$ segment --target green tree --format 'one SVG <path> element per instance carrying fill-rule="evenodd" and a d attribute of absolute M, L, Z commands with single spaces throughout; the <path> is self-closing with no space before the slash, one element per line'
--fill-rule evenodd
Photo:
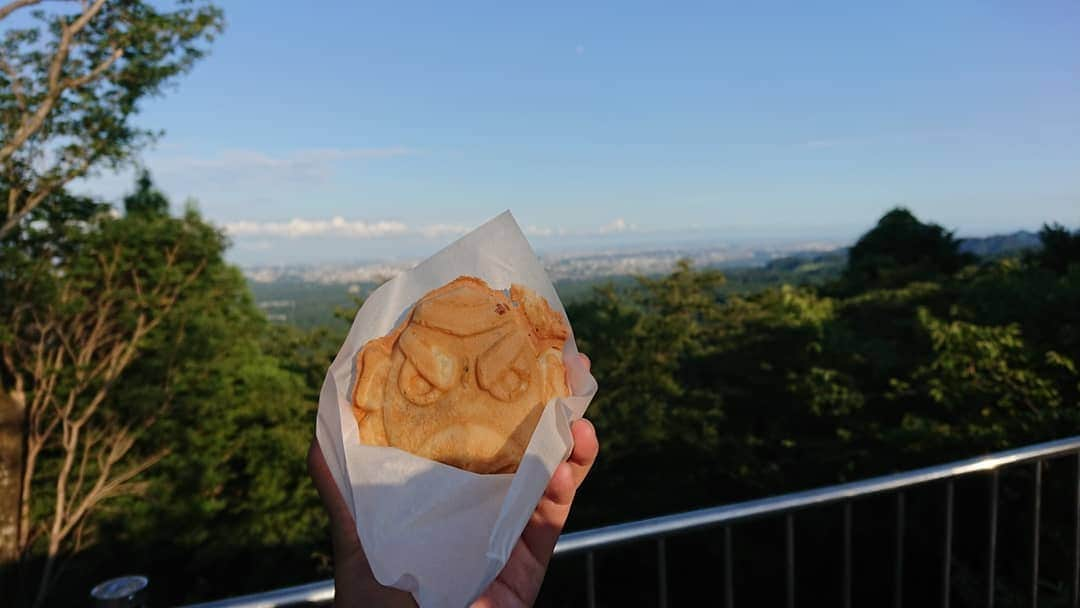
<path fill-rule="evenodd" d="M 96 203 L 60 194 L 61 199 L 36 210 L 27 229 L 0 241 L 0 288 L 7 296 L 0 305 L 5 323 L 1 344 L 4 384 L 26 410 L 25 459 L 20 476 L 16 547 L 22 561 L 40 553 L 42 560 L 35 603 L 40 604 L 49 592 L 62 559 L 85 546 L 91 518 L 109 498 L 141 491 L 138 475 L 162 458 L 167 448 L 160 447 L 140 456 L 132 448 L 168 404 L 147 400 L 135 411 L 120 413 L 111 406 L 115 388 L 145 348 L 150 335 L 169 317 L 178 300 L 222 254 L 224 237 L 191 211 L 181 218 L 136 216 L 115 219 Z"/>
<path fill-rule="evenodd" d="M 1038 355 L 1025 343 L 1019 325 L 985 326 L 959 320 L 943 321 L 922 307 L 917 313 L 920 326 L 932 343 L 932 356 L 916 368 L 908 380 L 895 380 L 889 397 L 904 402 L 907 407 L 894 439 L 905 452 L 930 451 L 952 457 L 971 451 L 1004 449 L 1018 443 L 1049 439 L 1076 426 L 1077 414 L 1073 408 L 1063 408 L 1062 386 L 1068 386 L 1055 378 L 1076 380 L 1076 364 L 1068 357 L 1051 350 Z"/>
<path fill-rule="evenodd" d="M 315 334 L 270 324 L 255 305 L 243 277 L 237 268 L 216 261 L 178 302 L 170 318 L 150 336 L 144 352 L 114 393 L 113 409 L 133 416 L 142 403 L 168 403 L 168 408 L 134 448 L 141 456 L 165 446 L 170 452 L 140 478 L 147 484 L 144 495 L 117 500 L 101 518 L 100 543 L 79 559 L 82 589 L 127 567 L 141 569 L 154 579 L 155 598 L 170 605 L 310 580 L 324 554 L 327 535 L 324 514 L 305 472 L 305 454 L 311 440 L 319 388 L 334 351 L 327 351 Z M 190 573 L 180 580 L 174 574 L 179 571 Z"/>
<path fill-rule="evenodd" d="M 31 211 L 72 180 L 86 175 L 97 168 L 114 168 L 130 160 L 135 153 L 156 137 L 157 133 L 133 124 L 141 100 L 159 93 L 206 53 L 208 43 L 223 29 L 221 9 L 195 0 L 180 0 L 174 10 L 161 10 L 140 0 L 98 0 L 45 5 L 44 0 L 11 0 L 0 6 L 0 24 L 27 12 L 28 27 L 8 27 L 0 38 L 0 127 L 4 134 L 0 144 L 0 189 L 5 197 L 0 213 L 0 237 L 11 233 Z"/>
<path fill-rule="evenodd" d="M 4 381 L 27 399 L 30 421 L 20 544 L 25 593 L 60 604 L 80 602 L 90 585 L 130 567 L 149 573 L 155 580 L 155 597 L 171 604 L 309 579 L 325 559 L 325 516 L 306 474 L 305 457 L 323 376 L 338 345 L 326 331 L 307 333 L 270 325 L 254 303 L 242 273 L 224 261 L 227 240 L 190 208 L 180 218 L 167 215 L 168 202 L 145 177 L 124 201 L 129 213 L 117 218 L 107 206 L 90 199 L 69 196 L 34 209 L 27 230 L 3 240 L 0 249 L 0 288 L 14 296 L 0 304 L 11 329 L 1 341 Z M 173 580 L 176 571 L 190 572 L 185 581 Z M 50 363 L 39 372 L 38 360 Z"/>
<path fill-rule="evenodd" d="M 27 272 L 55 278 L 62 267 L 35 266 L 23 253 L 47 240 L 65 263 L 74 263 L 65 250 L 85 251 L 88 236 L 104 234 L 99 230 L 80 231 L 77 224 L 91 221 L 89 215 L 70 214 L 74 199 L 63 192 L 64 184 L 103 168 L 116 168 L 129 160 L 158 134 L 133 123 L 141 101 L 159 93 L 205 54 L 210 41 L 220 32 L 223 25 L 221 9 L 196 0 L 181 0 L 170 10 L 161 10 L 139 0 L 100 0 L 46 4 L 43 0 L 9 0 L 0 5 L 0 24 L 6 26 L 0 37 L 0 236 L 5 246 L 6 314 L 0 322 L 0 333 L 10 346 L 26 325 L 27 309 L 35 312 L 39 297 L 55 297 L 47 292 L 60 288 Z M 0 391 L 0 563 L 12 561 L 25 550 L 27 535 L 22 498 L 28 467 L 25 436 L 29 433 L 28 387 L 20 385 L 22 375 L 9 373 L 23 362 L 10 361 Z M 99 299 L 87 287 L 78 296 L 94 303 Z M 50 204 L 57 208 L 33 215 L 34 211 Z M 44 224 L 51 230 L 43 232 L 32 224 Z M 138 337 L 131 334 L 129 343 L 138 343 Z"/>
<path fill-rule="evenodd" d="M 895 208 L 884 215 L 873 229 L 863 235 L 849 251 L 848 264 L 843 276 L 850 288 L 861 289 L 880 287 L 900 286 L 912 281 L 932 279 L 950 275 L 965 265 L 974 262 L 974 257 L 960 252 L 958 240 L 948 231 L 936 224 L 920 222 L 908 209 Z"/>
<path fill-rule="evenodd" d="M 1071 232 L 1059 223 L 1044 224 L 1039 233 L 1041 248 L 1026 257 L 1030 265 L 1048 270 L 1058 274 L 1065 274 L 1071 265 L 1080 264 L 1080 230 Z"/>
<path fill-rule="evenodd" d="M 169 202 L 166 196 L 154 186 L 149 171 L 144 168 L 139 174 L 136 181 L 135 190 L 123 199 L 123 207 L 126 215 L 139 215 L 162 216 L 167 215 L 169 211 Z"/>

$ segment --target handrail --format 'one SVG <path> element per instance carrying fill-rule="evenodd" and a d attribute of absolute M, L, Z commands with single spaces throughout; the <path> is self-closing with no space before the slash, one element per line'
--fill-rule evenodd
<path fill-rule="evenodd" d="M 827 503 L 859 498 L 971 473 L 994 470 L 1006 465 L 1063 455 L 1080 451 L 1080 436 L 1076 436 L 940 465 L 803 491 L 613 525 L 562 535 L 555 548 L 555 555 L 568 554 L 624 542 L 645 539 L 664 535 L 802 509 Z"/>
<path fill-rule="evenodd" d="M 334 599 L 334 579 L 329 579 L 308 584 L 224 599 L 205 603 L 193 604 L 186 608 L 279 608 L 285 606 L 301 606 L 305 604 L 329 603 Z"/>
<path fill-rule="evenodd" d="M 553 550 L 556 556 L 566 555 L 603 548 L 616 544 L 665 536 L 665 535 L 785 513 L 839 501 L 846 501 L 973 473 L 996 470 L 1004 466 L 1080 452 L 1080 435 L 1015 449 L 910 471 L 753 500 L 601 527 L 562 535 Z M 275 608 L 291 604 L 328 602 L 333 599 L 334 585 L 332 579 L 303 585 L 194 605 L 188 608 Z"/>

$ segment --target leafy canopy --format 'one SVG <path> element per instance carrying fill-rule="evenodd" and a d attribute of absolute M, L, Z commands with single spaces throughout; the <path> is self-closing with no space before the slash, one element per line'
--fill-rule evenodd
<path fill-rule="evenodd" d="M 5 196 L 0 203 L 0 237 L 13 231 L 32 209 L 43 203 L 62 186 L 97 169 L 119 167 L 159 134 L 137 125 L 133 121 L 142 100 L 159 93 L 178 76 L 189 70 L 207 51 L 208 45 L 223 28 L 222 10 L 199 0 L 179 0 L 173 10 L 162 10 L 147 2 L 136 0 L 101 0 L 44 4 L 43 0 L 16 0 L 0 7 L 0 23 L 25 15 L 18 26 L 6 28 L 0 38 L 0 129 L 5 134 L 0 145 L 0 188 Z"/>
<path fill-rule="evenodd" d="M 884 215 L 873 229 L 863 235 L 849 251 L 848 265 L 843 276 L 851 287 L 862 289 L 874 287 L 895 287 L 917 280 L 932 279 L 953 274 L 965 265 L 974 261 L 974 257 L 959 252 L 959 242 L 954 235 L 937 224 L 920 222 L 908 209 L 895 208 Z"/>

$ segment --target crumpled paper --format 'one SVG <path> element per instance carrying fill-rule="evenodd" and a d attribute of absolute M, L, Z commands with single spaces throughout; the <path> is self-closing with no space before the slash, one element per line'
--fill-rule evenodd
<path fill-rule="evenodd" d="M 428 460 L 395 448 L 365 446 L 359 441 L 357 424 L 351 409 L 351 396 L 356 374 L 355 355 L 366 342 L 389 333 L 422 295 L 464 274 L 479 277 L 496 289 L 508 289 L 512 283 L 523 284 L 545 298 L 565 318 L 565 311 L 547 274 L 508 210 L 372 292 L 357 313 L 347 337 L 329 369 L 320 396 L 316 427 L 317 440 L 340 492 L 353 514 L 359 536 L 377 582 L 410 592 L 422 608 L 462 607 L 478 597 L 502 569 L 557 465 L 567 458 L 572 448 L 570 422 L 582 416 L 598 387 L 595 380 L 581 363 L 572 334 L 562 350 L 573 395 L 547 403 L 516 474 L 480 475 Z"/>

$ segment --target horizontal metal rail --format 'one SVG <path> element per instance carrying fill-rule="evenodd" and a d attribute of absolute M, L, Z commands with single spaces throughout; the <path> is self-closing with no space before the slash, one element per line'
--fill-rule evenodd
<path fill-rule="evenodd" d="M 206 603 L 194 604 L 188 608 L 276 608 L 287 606 L 324 603 L 328 604 L 334 600 L 334 581 L 331 579 L 303 585 L 285 588 L 243 596 L 239 596 Z"/>
<path fill-rule="evenodd" d="M 765 516 L 773 516 L 824 504 L 860 498 L 977 472 L 990 471 L 1007 465 L 1065 455 L 1080 451 L 1080 436 L 1048 442 L 993 454 L 895 474 L 737 503 L 602 527 L 563 535 L 554 549 L 557 556 L 610 546 L 614 544 L 645 539 L 712 526 L 732 523 Z"/>
<path fill-rule="evenodd" d="M 586 552 L 589 606 L 595 605 L 592 552 L 626 542 L 654 539 L 662 540 L 667 535 L 708 527 L 733 524 L 761 517 L 786 515 L 788 531 L 789 606 L 795 602 L 791 594 L 794 547 L 790 517 L 795 511 L 836 502 L 847 502 L 884 493 L 900 491 L 915 486 L 979 472 L 996 471 L 1004 466 L 1080 453 L 1080 435 L 997 453 L 895 474 L 737 503 L 619 524 L 561 535 L 554 551 L 556 556 Z M 315 604 L 331 602 L 333 595 L 333 580 L 326 580 L 305 585 L 193 605 L 192 608 L 271 608 L 307 602 Z M 658 544 L 658 571 L 661 583 L 661 604 L 666 603 L 666 576 L 664 544 Z M 903 501 L 898 497 L 897 553 L 902 557 Z M 952 484 L 947 486 L 947 520 L 951 538 Z M 1080 482 L 1078 482 L 1078 514 L 1077 551 L 1080 556 Z M 996 483 L 993 483 L 992 510 L 996 516 Z M 726 554 L 730 556 L 730 527 L 726 533 Z M 952 543 L 946 538 L 944 551 L 949 554 Z M 899 604 L 899 581 L 897 579 L 895 601 Z M 948 605 L 947 587 L 942 605 Z M 988 556 L 991 572 L 994 564 L 993 557 Z M 898 579 L 902 572 L 898 562 L 896 573 Z M 993 594 L 992 575 L 988 593 Z M 945 576 L 947 582 L 949 573 L 946 561 Z M 730 586 L 725 593 L 731 599 Z M 1080 587 L 1080 577 L 1074 586 Z M 1079 556 L 1076 569 L 1080 571 Z M 995 539 L 991 529 L 991 543 Z"/>

